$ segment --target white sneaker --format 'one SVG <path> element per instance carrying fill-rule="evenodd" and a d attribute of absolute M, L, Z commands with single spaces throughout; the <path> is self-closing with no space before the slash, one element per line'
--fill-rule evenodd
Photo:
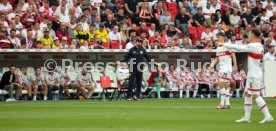
<path fill-rule="evenodd" d="M 267 117 L 265 118 L 260 122 L 258 123 L 262 124 L 269 123 L 273 121 L 274 120 L 273 117 L 269 116 L 271 117 Z"/>
<path fill-rule="evenodd" d="M 203 94 L 202 96 L 201 94 L 201 98 L 204 98 Z"/>
<path fill-rule="evenodd" d="M 250 121 L 251 123 L 250 118 L 246 118 L 244 117 L 238 120 L 236 120 L 236 123 L 250 123 Z"/>
<path fill-rule="evenodd" d="M 4 102 L 15 102 L 17 100 L 10 98 L 9 98 Z"/>

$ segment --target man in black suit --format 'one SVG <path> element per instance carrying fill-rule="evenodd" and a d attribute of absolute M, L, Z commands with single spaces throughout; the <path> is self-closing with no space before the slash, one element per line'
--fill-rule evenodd
<path fill-rule="evenodd" d="M 8 101 L 9 100 L 15 101 L 13 95 L 13 90 L 15 90 L 16 95 L 16 99 L 19 100 L 19 88 L 16 84 L 12 84 L 15 83 L 15 75 L 16 67 L 12 65 L 10 66 L 10 70 L 4 73 L 1 80 L 0 84 L 0 88 L 5 90 L 9 92 L 9 97 Z"/>

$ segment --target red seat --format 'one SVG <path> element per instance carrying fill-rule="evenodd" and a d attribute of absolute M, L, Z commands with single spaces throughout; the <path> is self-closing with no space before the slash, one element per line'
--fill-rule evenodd
<path fill-rule="evenodd" d="M 188 29 L 190 35 L 195 35 L 197 32 L 197 28 L 193 26 L 189 26 Z"/>
<path fill-rule="evenodd" d="M 110 44 L 112 49 L 120 49 L 120 43 L 118 42 L 111 42 Z"/>
<path fill-rule="evenodd" d="M 211 31 L 212 33 L 215 29 L 216 31 L 216 27 L 211 27 Z"/>
<path fill-rule="evenodd" d="M 205 33 L 206 28 L 204 27 L 197 27 L 197 35 L 198 33 L 197 38 L 201 38 L 201 35 L 204 31 Z"/>
<path fill-rule="evenodd" d="M 103 98 L 103 95 L 105 91 L 107 95 L 107 90 L 113 90 L 113 92 L 111 96 L 110 100 L 112 100 L 116 91 L 118 91 L 118 87 L 112 87 L 111 85 L 112 81 L 111 81 L 109 76 L 101 76 L 100 79 L 101 88 L 103 89 L 102 93 L 101 93 L 99 101 L 100 100 Z"/>
<path fill-rule="evenodd" d="M 169 2 L 167 3 L 168 9 L 172 11 L 173 10 L 177 10 L 178 8 L 177 7 L 177 3 L 175 2 Z"/>
<path fill-rule="evenodd" d="M 168 4 L 165 2 L 163 2 L 163 5 L 164 9 L 168 9 Z"/>
<path fill-rule="evenodd" d="M 108 42 L 103 42 L 102 45 L 104 48 L 105 49 L 110 49 L 110 46 Z"/>
<path fill-rule="evenodd" d="M 178 13 L 178 10 L 171 10 L 170 13 L 173 21 L 174 20 L 175 20 L 176 17 Z"/>

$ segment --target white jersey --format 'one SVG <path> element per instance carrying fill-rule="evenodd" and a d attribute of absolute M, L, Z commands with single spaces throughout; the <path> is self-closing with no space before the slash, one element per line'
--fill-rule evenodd
<path fill-rule="evenodd" d="M 66 73 L 65 73 L 62 71 L 58 71 L 59 78 L 59 82 L 60 80 L 61 84 L 64 84 L 66 80 L 63 78 L 66 77 Z"/>
<path fill-rule="evenodd" d="M 78 86 L 79 82 L 79 81 L 83 81 L 81 82 L 85 85 L 90 85 L 89 81 L 92 81 L 91 76 L 88 72 L 84 77 L 82 74 L 78 74 L 78 75 L 76 79 L 76 83 Z"/>
<path fill-rule="evenodd" d="M 30 79 L 33 85 L 35 80 L 36 82 L 37 80 L 37 83 L 39 86 L 43 84 L 43 82 L 45 79 L 44 75 L 42 74 L 41 74 L 38 76 L 37 76 L 34 74 L 33 73 L 30 77 Z"/>
<path fill-rule="evenodd" d="M 261 64 L 262 52 L 263 54 L 264 49 L 261 43 L 257 42 L 253 42 L 255 43 L 250 43 L 246 45 L 236 45 L 226 44 L 224 45 L 226 48 L 233 49 L 240 51 L 248 52 L 248 77 L 262 79 L 263 75 Z"/>
<path fill-rule="evenodd" d="M 228 50 L 228 49 L 223 46 L 219 47 L 217 47 L 217 51 L 216 56 L 217 57 L 219 61 L 218 65 L 219 67 L 218 72 L 221 73 L 228 73 L 230 72 L 231 74 L 232 70 L 232 59 L 231 55 L 233 52 Z"/>
<path fill-rule="evenodd" d="M 20 75 L 20 81 L 19 79 L 20 83 L 21 84 L 29 84 L 29 81 L 27 75 L 22 75 L 24 74 Z"/>
<path fill-rule="evenodd" d="M 53 84 L 60 81 L 59 74 L 56 72 L 54 72 L 51 76 L 49 73 L 45 75 L 45 79 L 47 80 L 52 84 Z"/>

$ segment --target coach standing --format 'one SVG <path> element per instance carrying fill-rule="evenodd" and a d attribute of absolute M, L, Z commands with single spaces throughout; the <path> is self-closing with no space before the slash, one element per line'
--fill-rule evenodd
<path fill-rule="evenodd" d="M 130 76 L 129 80 L 127 96 L 127 100 L 131 102 L 132 98 L 137 101 L 141 100 L 140 99 L 141 87 L 143 75 L 142 69 L 143 71 L 143 66 L 140 66 L 141 64 L 144 60 L 144 58 L 149 62 L 151 61 L 145 49 L 141 47 L 141 45 L 142 41 L 138 38 L 134 39 L 132 39 L 132 44 L 135 46 L 130 49 L 125 58 L 122 62 L 126 62 L 130 60 L 131 60 L 130 64 L 130 68 L 133 68 L 131 69 L 130 70 Z M 135 96 L 133 96 L 134 92 L 133 91 L 134 87 L 136 87 L 135 94 Z"/>

